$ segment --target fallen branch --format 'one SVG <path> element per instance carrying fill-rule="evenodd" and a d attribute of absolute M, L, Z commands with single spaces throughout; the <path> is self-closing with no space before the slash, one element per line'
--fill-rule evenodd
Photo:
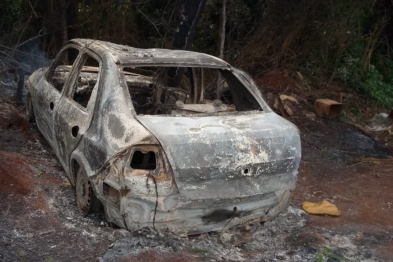
<path fill-rule="evenodd" d="M 377 164 L 384 163 L 392 162 L 393 164 L 393 157 L 385 158 L 382 159 L 378 158 L 374 158 L 370 157 L 372 158 L 362 158 L 360 161 L 360 162 L 365 163 L 373 163 Z"/>
<path fill-rule="evenodd" d="M 367 135 L 374 137 L 374 134 L 368 130 L 368 129 L 361 125 L 350 121 L 345 120 L 341 120 L 344 122 L 356 128 L 361 131 Z"/>
<path fill-rule="evenodd" d="M 370 157 L 372 158 L 363 158 L 361 159 L 357 162 L 353 164 L 346 167 L 346 168 L 350 168 L 360 164 L 367 163 L 371 163 L 378 164 L 378 165 L 382 163 L 388 163 L 392 162 L 393 164 L 393 157 L 385 158 L 376 158 Z"/>

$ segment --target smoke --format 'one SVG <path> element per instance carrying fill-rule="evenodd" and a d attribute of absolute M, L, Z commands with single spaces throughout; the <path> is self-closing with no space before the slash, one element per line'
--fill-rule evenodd
<path fill-rule="evenodd" d="M 23 103 L 27 90 L 23 88 L 24 82 L 33 72 L 39 68 L 48 66 L 51 62 L 41 48 L 40 42 L 37 40 L 27 42 L 18 48 L 10 47 L 4 45 L 0 38 L 0 90 L 2 94 L 8 97 L 15 97 L 17 104 L 23 104 Z"/>
<path fill-rule="evenodd" d="M 43 50 L 41 49 L 41 45 L 39 41 L 35 40 L 24 45 L 18 49 L 15 53 L 14 58 L 19 62 L 21 67 L 25 72 L 25 74 L 30 74 L 39 68 L 49 66 L 49 65 L 51 61 L 47 56 Z"/>

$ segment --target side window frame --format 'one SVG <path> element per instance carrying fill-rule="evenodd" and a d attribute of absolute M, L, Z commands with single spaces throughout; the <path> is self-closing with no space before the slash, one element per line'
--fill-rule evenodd
<path fill-rule="evenodd" d="M 78 46 L 71 44 L 69 44 L 62 48 L 62 49 L 51 64 L 45 75 L 46 82 L 47 81 L 50 85 L 52 89 L 61 94 L 63 94 L 67 88 L 68 84 L 69 83 L 71 79 L 72 73 L 74 69 L 79 63 L 80 58 L 82 54 L 82 50 Z M 59 90 L 53 85 L 52 80 L 53 75 L 57 66 L 59 66 L 59 61 L 63 56 L 66 51 L 71 48 L 77 50 L 78 54 L 74 61 L 74 62 L 67 77 L 65 80 L 63 87 L 61 91 Z"/>
<path fill-rule="evenodd" d="M 64 98 L 68 99 L 71 103 L 84 112 L 88 112 L 92 109 L 89 108 L 94 108 L 94 105 L 91 105 L 91 103 L 97 96 L 98 89 L 101 85 L 102 71 L 103 73 L 102 66 L 102 60 L 100 56 L 95 53 L 88 50 L 80 51 L 79 58 L 76 65 L 73 71 L 72 78 L 68 78 L 70 79 L 69 83 L 65 89 Z M 81 71 L 83 67 L 89 56 L 93 59 L 97 61 L 99 65 L 99 68 L 96 83 L 93 88 L 88 102 L 85 108 L 79 103 L 73 99 L 73 97 L 77 84 L 78 79 Z"/>

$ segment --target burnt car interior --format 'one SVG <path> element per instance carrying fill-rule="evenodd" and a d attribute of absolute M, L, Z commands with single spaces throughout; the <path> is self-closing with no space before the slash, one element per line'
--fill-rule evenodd
<path fill-rule="evenodd" d="M 80 58 L 82 62 L 80 68 L 78 68 L 77 77 L 70 96 L 73 100 L 83 107 L 86 108 L 91 96 L 93 90 L 97 82 L 99 75 L 100 69 L 100 65 L 98 61 L 87 53 Z M 64 85 L 67 80 L 77 58 L 80 51 L 74 48 L 69 48 L 64 51 L 56 62 L 56 63 L 49 72 L 48 79 L 51 84 L 60 92 L 63 90 Z"/>
<path fill-rule="evenodd" d="M 204 67 L 134 67 L 126 66 L 121 68 L 124 82 L 128 89 L 135 111 L 139 115 L 178 115 L 201 114 L 222 114 L 233 112 L 263 110 L 255 98 L 235 75 L 229 70 Z M 100 64 L 98 60 L 88 54 L 83 54 L 75 82 L 71 79 L 74 84 L 69 97 L 83 107 L 86 108 L 94 88 L 98 80 L 100 71 Z M 74 48 L 67 48 L 62 54 L 48 75 L 48 80 L 60 93 L 69 76 L 79 51 Z M 175 75 L 180 70 L 181 74 Z"/>
<path fill-rule="evenodd" d="M 199 114 L 213 114 L 229 112 L 259 110 L 263 110 L 253 96 L 244 86 L 231 71 L 212 68 L 180 68 L 183 72 L 180 78 L 176 80 L 170 77 L 171 70 L 179 70 L 179 68 L 169 67 L 124 67 L 123 70 L 124 79 L 131 97 L 135 111 L 139 115 L 176 115 Z"/>
<path fill-rule="evenodd" d="M 79 52 L 79 50 L 74 48 L 69 48 L 65 50 L 64 50 L 59 57 L 59 58 L 52 67 L 47 76 L 48 81 L 53 85 L 55 89 L 61 92 L 67 79 L 78 56 Z"/>
<path fill-rule="evenodd" d="M 75 85 L 72 91 L 72 99 L 76 102 L 82 106 L 86 108 L 91 96 L 93 90 L 97 82 L 100 70 L 99 63 L 97 60 L 86 54 L 82 59 L 83 65 L 79 71 Z"/>

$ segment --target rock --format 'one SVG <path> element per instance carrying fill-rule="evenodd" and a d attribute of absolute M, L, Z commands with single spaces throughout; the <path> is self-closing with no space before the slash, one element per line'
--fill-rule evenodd
<path fill-rule="evenodd" d="M 116 239 L 114 235 L 114 233 L 109 235 L 108 236 L 108 240 L 111 241 L 115 241 Z"/>

